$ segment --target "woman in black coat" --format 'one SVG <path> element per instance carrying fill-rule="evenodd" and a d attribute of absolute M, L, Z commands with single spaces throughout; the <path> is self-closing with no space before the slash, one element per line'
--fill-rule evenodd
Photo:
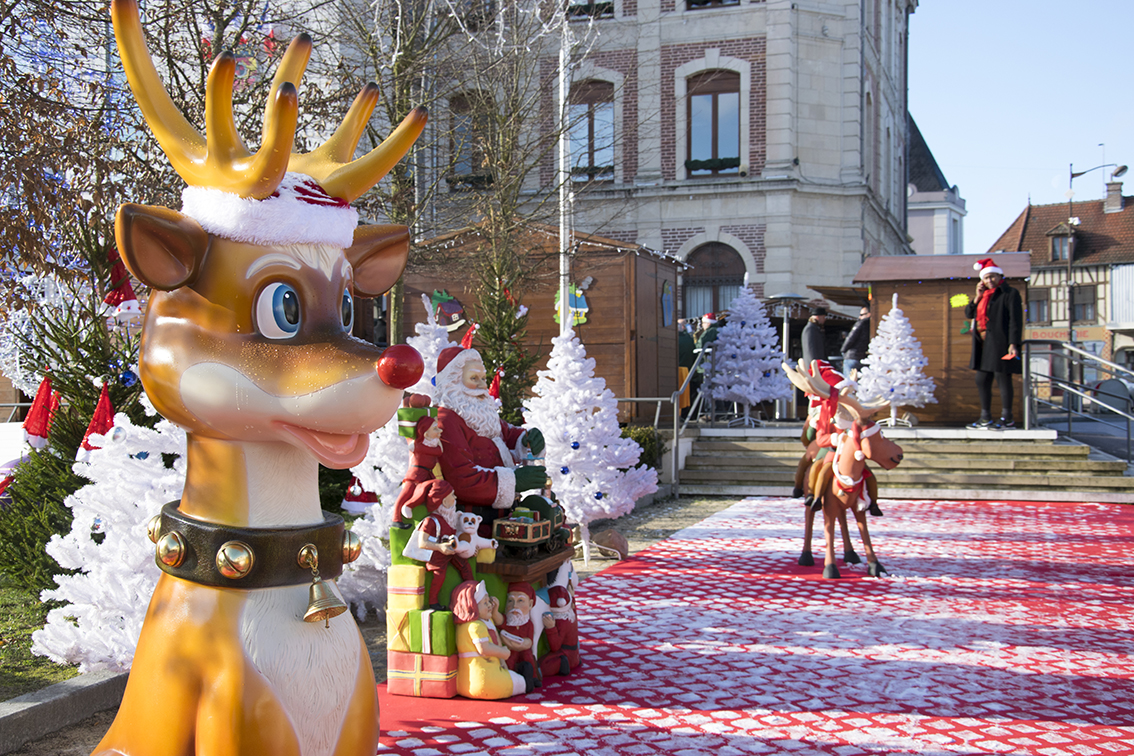
<path fill-rule="evenodd" d="M 965 317 L 972 319 L 972 354 L 969 367 L 976 371 L 976 380 L 981 406 L 980 419 L 969 427 L 978 428 L 1010 429 L 1015 427 L 1013 416 L 1013 375 L 1022 373 L 1022 360 L 1023 306 L 1020 294 L 1004 281 L 1003 272 L 990 258 L 978 262 L 974 267 L 980 270 L 980 282 L 977 286 L 975 299 L 965 307 Z M 992 384 L 994 375 L 999 386 L 1002 407 L 1001 420 L 993 422 L 991 414 Z"/>

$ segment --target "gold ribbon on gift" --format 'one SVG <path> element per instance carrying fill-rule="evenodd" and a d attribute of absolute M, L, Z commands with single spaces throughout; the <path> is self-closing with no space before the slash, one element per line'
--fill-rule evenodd
<path fill-rule="evenodd" d="M 397 610 L 387 610 L 388 623 L 387 621 L 388 646 L 389 650 L 404 652 L 409 652 L 413 651 L 409 627 L 409 610 L 393 613 Z"/>
<path fill-rule="evenodd" d="M 414 670 L 388 669 L 387 678 L 413 681 L 413 696 L 422 696 L 422 683 L 431 681 L 447 682 L 456 678 L 458 672 L 455 668 L 450 670 L 438 671 L 425 670 L 423 655 L 414 653 Z"/>

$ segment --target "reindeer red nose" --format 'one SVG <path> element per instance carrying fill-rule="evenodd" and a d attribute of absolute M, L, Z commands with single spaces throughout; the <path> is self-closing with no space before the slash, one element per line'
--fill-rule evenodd
<path fill-rule="evenodd" d="M 414 348 L 404 344 L 397 344 L 389 347 L 383 352 L 377 363 L 377 372 L 382 381 L 388 386 L 399 389 L 406 389 L 419 381 L 424 371 L 424 364 L 421 356 Z"/>

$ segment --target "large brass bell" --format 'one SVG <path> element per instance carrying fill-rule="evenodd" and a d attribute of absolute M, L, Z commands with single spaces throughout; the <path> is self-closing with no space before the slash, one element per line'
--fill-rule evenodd
<path fill-rule="evenodd" d="M 297 557 L 297 561 L 300 566 L 311 569 L 313 576 L 313 581 L 309 590 L 309 604 L 303 618 L 305 622 L 312 622 L 325 621 L 325 626 L 329 628 L 329 619 L 337 616 L 346 611 L 348 607 L 320 577 L 318 571 L 318 553 L 316 547 L 312 544 L 306 544 L 300 551 Z"/>

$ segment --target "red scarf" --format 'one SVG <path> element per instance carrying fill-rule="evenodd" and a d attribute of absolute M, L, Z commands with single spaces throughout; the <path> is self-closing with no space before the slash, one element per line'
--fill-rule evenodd
<path fill-rule="evenodd" d="M 977 330 L 982 333 L 986 332 L 988 328 L 988 307 L 992 296 L 996 290 L 995 288 L 985 290 L 978 302 L 976 316 Z"/>

